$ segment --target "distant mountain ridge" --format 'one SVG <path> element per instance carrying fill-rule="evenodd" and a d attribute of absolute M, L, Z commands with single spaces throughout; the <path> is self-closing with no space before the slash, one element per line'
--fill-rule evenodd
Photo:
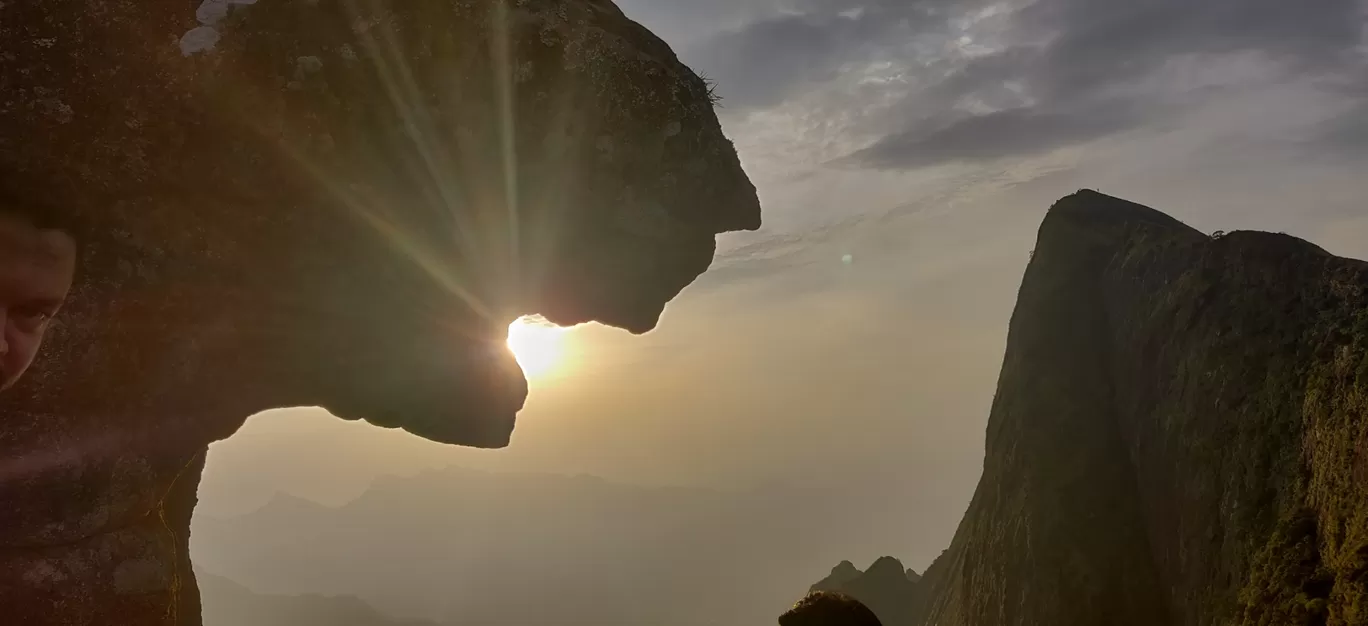
<path fill-rule="evenodd" d="M 867 570 L 861 571 L 848 561 L 843 561 L 835 567 L 829 575 L 812 586 L 809 591 L 833 591 L 848 594 L 870 607 L 885 625 L 906 623 L 911 617 L 911 606 L 908 600 L 916 595 L 921 577 L 913 569 L 907 568 L 896 558 L 886 556 L 878 559 Z"/>
<path fill-rule="evenodd" d="M 508 626 L 539 624 L 602 626 L 742 626 L 770 622 L 796 599 L 794 591 L 807 584 L 803 574 L 834 560 L 851 542 L 813 541 L 849 524 L 850 511 L 866 510 L 887 495 L 871 492 L 852 496 L 850 489 L 776 485 L 737 490 L 629 485 L 583 476 L 494 473 L 453 468 L 378 480 L 361 497 L 335 509 L 281 493 L 250 514 L 220 519 L 201 514 L 193 523 L 192 550 L 204 569 L 237 581 L 250 581 L 253 589 L 280 595 L 323 594 L 356 596 L 385 614 L 463 625 Z"/>
<path fill-rule="evenodd" d="M 385 616 L 359 599 L 351 596 L 328 596 L 313 594 L 295 596 L 260 594 L 226 578 L 196 570 L 202 601 L 203 626 L 438 626 L 435 622 L 396 619 Z"/>

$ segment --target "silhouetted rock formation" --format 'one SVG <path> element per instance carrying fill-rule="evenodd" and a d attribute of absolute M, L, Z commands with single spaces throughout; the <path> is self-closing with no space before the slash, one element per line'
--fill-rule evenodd
<path fill-rule="evenodd" d="M 905 569 L 900 561 L 892 557 L 885 556 L 878 559 L 865 571 L 861 572 L 848 561 L 844 561 L 834 568 L 829 576 L 813 585 L 809 591 L 835 591 L 845 593 L 859 600 L 871 609 L 885 625 L 906 624 L 911 618 L 911 600 L 917 592 L 917 582 L 920 578 L 912 569 Z"/>
<path fill-rule="evenodd" d="M 849 561 L 843 561 L 833 568 L 828 576 L 812 586 L 809 591 L 843 591 L 842 587 L 848 583 L 863 575 L 862 571 L 857 568 Z"/>
<path fill-rule="evenodd" d="M 0 401 L 0 602 L 7 620 L 24 624 L 195 624 L 199 617 L 185 537 L 206 445 L 232 434 L 249 414 L 277 406 L 313 405 L 448 444 L 506 446 L 527 386 L 501 341 L 510 320 L 536 311 L 561 324 L 595 319 L 640 333 L 653 327 L 665 303 L 710 265 L 716 233 L 759 226 L 757 195 L 714 116 L 709 88 L 660 41 L 605 0 L 394 2 L 205 0 L 200 6 L 163 0 L 99 2 L 0 2 L 0 190 L 20 201 L 49 204 L 77 215 L 88 225 L 80 283 L 36 370 Z"/>
<path fill-rule="evenodd" d="M 1022 285 L 988 428 L 984 476 L 951 545 L 907 591 L 878 595 L 852 588 L 859 580 L 843 562 L 825 582 L 866 601 L 894 604 L 904 617 L 883 619 L 886 625 L 919 626 L 1270 625 L 1341 626 L 1368 624 L 1368 263 L 1340 258 L 1294 237 L 1252 231 L 1206 235 L 1152 209 L 1090 191 L 1081 191 L 1055 203 L 1041 227 L 1037 246 Z"/>
<path fill-rule="evenodd" d="M 1344 625 L 1368 623 L 1368 263 L 1339 258 L 1291 236 L 1239 231 L 1211 238 L 1151 209 L 1086 190 L 1059 201 L 1047 215 L 1021 289 L 988 430 L 984 475 L 950 549 L 928 570 L 914 623 L 942 626 L 1051 625 Z"/>

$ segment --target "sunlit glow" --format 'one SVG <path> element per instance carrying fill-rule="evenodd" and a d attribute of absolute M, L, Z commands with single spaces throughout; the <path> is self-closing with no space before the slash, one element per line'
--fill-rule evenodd
<path fill-rule="evenodd" d="M 539 317 L 522 317 L 510 324 L 508 331 L 507 345 L 527 377 L 531 378 L 543 376 L 553 371 L 560 365 L 564 355 L 564 340 L 567 329 L 550 323 Z"/>

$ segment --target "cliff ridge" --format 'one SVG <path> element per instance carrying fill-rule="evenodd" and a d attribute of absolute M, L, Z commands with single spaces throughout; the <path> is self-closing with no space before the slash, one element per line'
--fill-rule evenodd
<path fill-rule="evenodd" d="M 1044 218 L 1012 318 L 1004 360 L 987 428 L 983 476 L 950 546 L 903 600 L 909 617 L 893 624 L 951 626 L 1130 625 L 1348 626 L 1368 623 L 1368 263 L 1334 256 L 1310 243 L 1287 235 L 1242 231 L 1206 235 L 1148 207 L 1090 191 L 1081 191 L 1058 201 Z"/>

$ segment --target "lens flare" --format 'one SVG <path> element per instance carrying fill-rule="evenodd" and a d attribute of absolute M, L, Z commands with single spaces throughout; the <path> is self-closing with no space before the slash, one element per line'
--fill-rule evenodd
<path fill-rule="evenodd" d="M 554 371 L 563 360 L 564 352 L 564 340 L 567 329 L 550 323 L 538 317 L 523 317 L 511 323 L 508 330 L 507 345 L 525 374 L 530 379 L 544 376 Z"/>

